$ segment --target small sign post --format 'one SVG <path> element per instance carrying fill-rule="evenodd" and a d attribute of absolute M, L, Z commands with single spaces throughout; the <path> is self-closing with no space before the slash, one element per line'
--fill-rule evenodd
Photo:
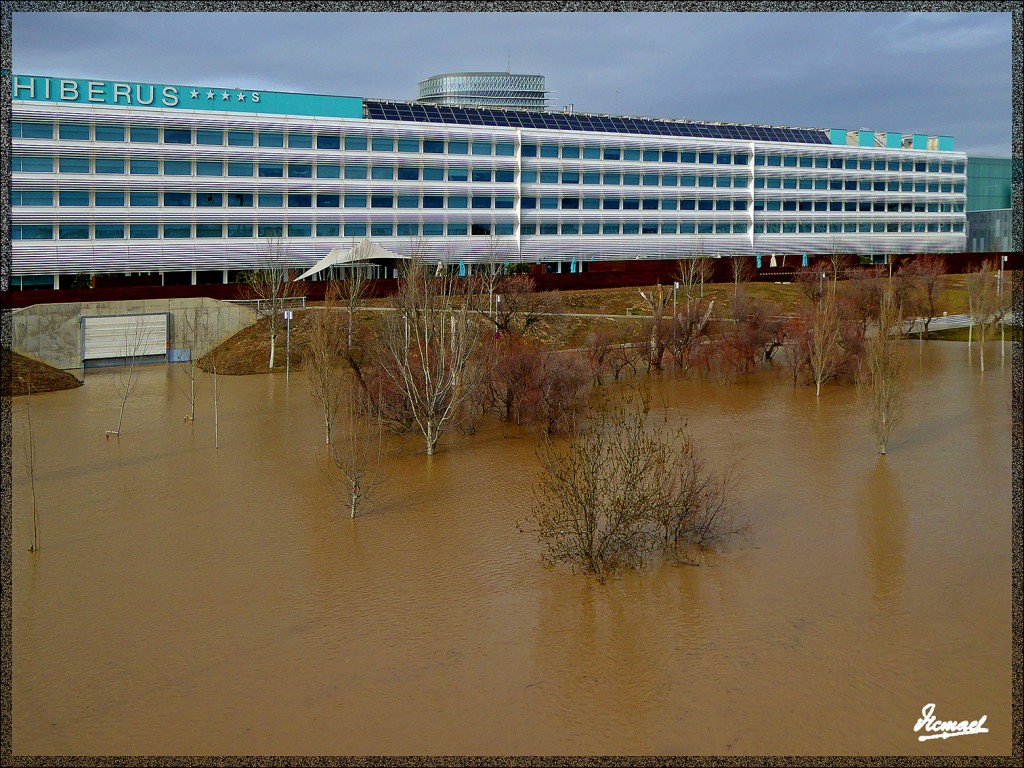
<path fill-rule="evenodd" d="M 284 318 L 286 321 L 286 383 L 290 382 L 290 322 L 293 316 L 293 310 L 284 310 Z"/>

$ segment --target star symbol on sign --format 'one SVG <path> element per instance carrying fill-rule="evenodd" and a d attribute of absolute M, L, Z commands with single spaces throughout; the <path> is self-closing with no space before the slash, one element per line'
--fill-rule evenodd
<path fill-rule="evenodd" d="M 190 95 L 192 100 L 193 99 L 197 99 L 199 98 L 199 94 L 197 90 L 193 89 Z"/>
<path fill-rule="evenodd" d="M 237 95 L 238 101 L 242 102 L 243 101 L 245 100 L 245 94 L 240 92 Z"/>
<path fill-rule="evenodd" d="M 222 92 L 222 100 L 229 100 L 230 96 L 229 92 L 224 91 L 226 92 Z"/>
<path fill-rule="evenodd" d="M 206 95 L 208 100 L 211 100 L 215 98 L 215 93 L 211 90 L 212 91 L 208 91 Z"/>

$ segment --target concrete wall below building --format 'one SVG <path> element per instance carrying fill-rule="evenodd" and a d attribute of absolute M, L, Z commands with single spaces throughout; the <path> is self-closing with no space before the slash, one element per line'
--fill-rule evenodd
<path fill-rule="evenodd" d="M 203 315 L 210 333 L 194 353 L 199 358 L 218 344 L 256 321 L 256 313 L 248 307 L 207 298 L 177 298 L 73 303 L 38 304 L 12 311 L 13 351 L 82 377 L 83 361 L 81 322 L 82 317 L 169 313 L 168 351 L 187 349 L 192 346 L 186 339 L 187 318 L 197 311 Z"/>

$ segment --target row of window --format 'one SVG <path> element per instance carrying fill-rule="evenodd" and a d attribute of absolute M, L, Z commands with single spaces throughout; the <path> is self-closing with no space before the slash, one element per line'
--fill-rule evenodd
<path fill-rule="evenodd" d="M 781 167 L 818 168 L 926 173 L 949 173 L 964 174 L 966 165 L 962 162 L 945 161 L 947 162 L 883 158 L 860 158 L 851 156 L 837 157 L 818 157 L 756 153 L 754 162 L 755 166 Z"/>
<path fill-rule="evenodd" d="M 460 155 L 499 156 L 515 156 L 515 143 L 484 140 L 445 140 L 414 137 L 410 138 L 356 134 L 232 130 L 173 127 L 133 126 L 79 123 L 58 123 L 57 135 L 61 140 L 151 143 L 279 148 L 316 149 Z M 744 152 L 687 151 L 602 145 L 543 143 L 522 143 L 521 157 L 610 160 L 731 165 L 747 165 L 750 156 Z M 755 153 L 754 165 L 786 167 L 848 169 L 961 174 L 965 172 L 965 163 L 848 156 L 813 156 L 785 154 Z M 53 123 L 16 121 L 11 124 L 14 138 L 54 139 Z"/>
<path fill-rule="evenodd" d="M 511 195 L 418 195 L 307 193 L 260 193 L 211 191 L 101 190 L 61 190 L 55 195 L 60 207 L 159 207 L 211 207 L 312 208 L 344 208 L 459 209 L 515 209 L 515 197 Z M 521 200 L 521 209 L 562 210 L 724 210 L 747 211 L 750 200 L 725 198 L 593 197 L 523 196 Z M 758 198 L 753 201 L 753 211 L 878 212 L 921 213 L 928 212 L 964 212 L 964 201 L 948 202 L 873 200 L 787 200 Z M 51 190 L 13 190 L 10 203 L 16 206 L 54 206 L 55 196 Z"/>
<path fill-rule="evenodd" d="M 55 228 L 60 240 L 105 239 L 157 239 L 186 239 L 276 237 L 340 237 L 392 237 L 487 235 L 514 235 L 514 224 L 507 222 L 386 222 L 335 222 L 310 222 L 178 223 L 91 224 L 85 223 L 62 224 Z M 651 221 L 555 222 L 525 222 L 521 224 L 521 235 L 568 235 L 747 234 L 749 223 L 742 221 Z M 753 223 L 754 234 L 918 233 L 963 232 L 963 222 L 901 222 L 770 221 Z M 12 228 L 12 240 L 53 240 L 55 227 L 49 225 L 18 225 Z"/>
<path fill-rule="evenodd" d="M 755 189 L 782 189 L 871 191 L 918 192 L 939 193 L 964 193 L 965 187 L 963 182 L 916 181 L 882 180 L 835 178 L 756 177 L 753 185 Z"/>

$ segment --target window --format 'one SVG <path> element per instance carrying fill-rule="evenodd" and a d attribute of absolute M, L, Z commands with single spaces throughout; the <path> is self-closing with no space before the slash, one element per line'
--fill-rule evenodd
<path fill-rule="evenodd" d="M 344 226 L 344 237 L 364 237 L 367 231 L 365 223 L 346 222 Z"/>
<path fill-rule="evenodd" d="M 665 198 L 661 200 L 661 204 L 662 210 L 677 210 L 678 204 L 678 200 L 674 198 Z"/>
<path fill-rule="evenodd" d="M 89 191 L 83 190 L 61 190 L 59 193 L 59 204 L 62 206 L 88 206 L 90 203 L 89 199 L 90 195 Z"/>
<path fill-rule="evenodd" d="M 195 227 L 197 238 L 219 238 L 223 236 L 223 227 L 221 223 L 197 223 Z"/>
<path fill-rule="evenodd" d="M 492 179 L 492 170 L 489 168 L 474 168 L 472 171 L 472 181 L 477 182 L 490 182 Z"/>
<path fill-rule="evenodd" d="M 129 230 L 131 239 L 157 239 L 159 232 L 158 224 L 153 223 L 147 224 L 131 224 Z"/>
<path fill-rule="evenodd" d="M 623 209 L 628 210 L 639 210 L 640 202 L 639 198 L 623 198 L 622 205 Z"/>
<path fill-rule="evenodd" d="M 415 222 L 401 222 L 397 224 L 397 235 L 401 237 L 414 237 L 419 235 L 419 225 Z"/>
<path fill-rule="evenodd" d="M 196 143 L 200 145 L 215 145 L 219 146 L 224 144 L 224 135 L 222 130 L 218 130 L 196 129 Z"/>
<path fill-rule="evenodd" d="M 528 197 L 522 197 L 520 203 L 522 209 L 535 209 L 537 206 L 537 198 L 530 196 Z"/>
<path fill-rule="evenodd" d="M 192 133 L 191 129 L 186 129 L 164 128 L 164 144 L 192 144 Z M 97 126 L 97 133 L 99 133 L 99 126 Z"/>
<path fill-rule="evenodd" d="M 713 210 L 713 205 L 714 201 L 710 199 L 700 199 L 698 202 L 698 210 L 706 210 L 708 211 Z"/>
<path fill-rule="evenodd" d="M 288 237 L 312 237 L 312 223 L 288 223 Z"/>
<path fill-rule="evenodd" d="M 97 224 L 95 227 L 95 239 L 124 239 L 125 235 L 124 224 Z"/>
<path fill-rule="evenodd" d="M 713 187 L 714 185 L 715 177 L 711 176 L 699 176 L 698 179 L 698 187 Z"/>
<path fill-rule="evenodd" d="M 450 236 L 463 236 L 468 234 L 468 225 L 464 222 L 449 222 L 447 226 L 447 234 Z"/>
<path fill-rule="evenodd" d="M 62 224 L 59 228 L 59 238 L 63 240 L 66 239 L 89 239 L 90 231 L 89 225 L 85 224 Z"/>
<path fill-rule="evenodd" d="M 671 222 L 662 222 L 662 234 L 676 234 L 677 230 L 677 223 L 673 221 Z"/>
<path fill-rule="evenodd" d="M 288 174 L 289 178 L 312 178 L 313 172 L 313 166 L 310 164 L 304 164 L 288 163 Z"/>
<path fill-rule="evenodd" d="M 212 162 L 210 161 L 196 161 L 196 176 L 222 176 L 224 172 L 223 163 L 219 161 Z"/>
<path fill-rule="evenodd" d="M 376 237 L 388 237 L 393 236 L 393 222 L 371 222 L 371 236 Z"/>
<path fill-rule="evenodd" d="M 490 196 L 472 196 L 472 208 L 477 209 L 490 209 L 492 206 L 492 200 Z"/>
<path fill-rule="evenodd" d="M 514 156 L 515 152 L 514 144 L 509 142 L 497 142 L 495 145 L 495 154 L 498 156 Z M 578 146 L 576 149 L 577 155 L 565 155 L 570 156 L 578 157 Z"/>
<path fill-rule="evenodd" d="M 391 195 L 371 195 L 371 208 L 394 208 L 394 197 Z"/>
<path fill-rule="evenodd" d="M 371 170 L 371 178 L 375 180 L 393 180 L 394 178 L 395 168 L 388 166 L 373 166 Z"/>
<path fill-rule="evenodd" d="M 186 207 L 191 206 L 191 192 L 173 192 L 165 191 L 163 194 L 164 206 Z"/>
<path fill-rule="evenodd" d="M 312 148 L 312 140 L 313 138 L 311 134 L 297 133 L 288 133 L 288 144 L 289 148 Z"/>
<path fill-rule="evenodd" d="M 812 157 L 807 156 L 801 156 L 799 159 L 799 168 L 811 168 L 813 163 Z"/>
<path fill-rule="evenodd" d="M 283 224 L 262 223 L 258 223 L 258 237 L 282 237 L 284 230 Z"/>
<path fill-rule="evenodd" d="M 419 138 L 398 138 L 398 151 L 404 153 L 420 153 L 420 142 Z"/>
<path fill-rule="evenodd" d="M 49 123 L 14 121 L 11 125 L 13 138 L 28 138 L 53 139 L 53 125 Z"/>
<path fill-rule="evenodd" d="M 621 200 L 618 198 L 603 198 L 603 208 L 606 210 L 618 210 L 621 205 Z"/>
<path fill-rule="evenodd" d="M 394 152 L 395 142 L 394 137 L 388 136 L 380 137 L 379 135 L 371 138 L 371 150 L 377 152 Z"/>
<path fill-rule="evenodd" d="M 125 203 L 125 199 L 124 192 L 119 190 L 115 191 L 107 190 L 95 190 L 95 205 L 98 207 L 123 207 Z"/>
<path fill-rule="evenodd" d="M 448 154 L 456 154 L 467 155 L 469 152 L 469 143 L 466 141 L 453 141 L 449 140 L 448 145 Z"/>
<path fill-rule="evenodd" d="M 413 167 L 399 167 L 397 170 L 397 176 L 399 180 L 419 180 L 420 172 L 419 168 Z"/>
<path fill-rule="evenodd" d="M 696 206 L 696 201 L 692 198 L 683 198 L 679 200 L 680 206 L 680 210 L 695 210 Z"/>
<path fill-rule="evenodd" d="M 125 142 L 125 127 L 121 125 L 95 125 L 95 139 L 98 141 L 121 142 Z"/>
<path fill-rule="evenodd" d="M 337 194 L 317 194 L 317 207 L 327 207 L 336 208 L 340 207 L 341 196 Z"/>
<path fill-rule="evenodd" d="M 558 223 L 554 222 L 541 222 L 540 225 L 539 234 L 544 235 L 558 235 Z"/>
<path fill-rule="evenodd" d="M 317 178 L 340 178 L 340 166 L 335 164 L 317 164 Z"/>
<path fill-rule="evenodd" d="M 96 158 L 96 173 L 125 173 L 125 162 L 124 158 Z"/>
<path fill-rule="evenodd" d="M 641 156 L 640 148 L 627 148 L 623 150 L 623 160 L 628 161 L 639 161 Z"/>
<path fill-rule="evenodd" d="M 48 191 L 12 190 L 11 195 L 11 205 L 34 206 L 53 206 L 53 191 Z"/>
<path fill-rule="evenodd" d="M 254 145 L 254 134 L 250 131 L 240 131 L 228 130 L 228 146 L 248 146 L 250 147 Z"/>
<path fill-rule="evenodd" d="M 566 171 L 562 173 L 562 184 L 580 184 L 580 174 L 577 172 L 570 172 Z"/>
<path fill-rule="evenodd" d="M 159 143 L 159 129 L 155 127 L 132 126 L 130 132 L 130 138 L 131 142 L 148 143 Z"/>
<path fill-rule="evenodd" d="M 316 134 L 316 145 L 318 149 L 322 149 L 335 150 L 340 149 L 340 136 L 332 134 Z"/>
<path fill-rule="evenodd" d="M 540 197 L 540 209 L 546 209 L 553 210 L 558 208 L 559 201 L 558 197 L 546 197 Z"/>
<path fill-rule="evenodd" d="M 521 179 L 522 183 L 537 183 L 537 172 L 533 170 L 521 170 Z"/>
<path fill-rule="evenodd" d="M 676 151 L 668 150 L 664 150 L 662 153 L 662 161 L 674 163 L 678 161 L 678 154 Z"/>
<path fill-rule="evenodd" d="M 632 173 L 624 173 L 623 176 L 623 185 L 638 186 L 640 183 L 640 175 Z"/>
<path fill-rule="evenodd" d="M 367 166 L 363 165 L 345 165 L 344 170 L 344 175 L 345 179 L 367 179 Z"/>
<path fill-rule="evenodd" d="M 344 197 L 346 208 L 367 208 L 367 195 L 347 194 Z"/>
<path fill-rule="evenodd" d="M 228 194 L 228 207 L 253 207 L 254 197 L 252 193 L 243 193 L 233 192 Z"/>
<path fill-rule="evenodd" d="M 368 143 L 366 135 L 345 135 L 345 149 L 351 151 L 366 151 Z"/>
<path fill-rule="evenodd" d="M 423 208 L 428 209 L 441 209 L 444 205 L 444 197 L 441 195 L 423 195 Z M 460 206 L 454 206 L 449 203 L 449 207 L 466 207 L 467 202 Z M 461 196 L 461 201 L 465 201 L 468 199 Z"/>
<path fill-rule="evenodd" d="M 514 209 L 514 196 L 495 196 L 495 208 L 500 209 Z"/>
<path fill-rule="evenodd" d="M 604 185 L 619 185 L 621 182 L 621 174 L 617 172 L 604 172 Z"/>
<path fill-rule="evenodd" d="M 437 140 L 423 139 L 423 152 L 431 154 L 444 154 L 444 142 L 441 140 Z"/>
<path fill-rule="evenodd" d="M 228 177 L 253 177 L 253 163 L 249 162 L 228 162 Z"/>
<path fill-rule="evenodd" d="M 282 178 L 284 175 L 284 165 L 281 163 L 258 163 L 258 177 Z"/>
<path fill-rule="evenodd" d="M 493 147 L 491 142 L 473 141 L 472 144 L 472 155 L 484 155 L 489 156 L 493 154 Z"/>
<path fill-rule="evenodd" d="M 573 210 L 579 209 L 580 205 L 580 199 L 577 197 L 567 197 L 562 199 L 561 204 L 562 209 L 566 209 Z"/>
<path fill-rule="evenodd" d="M 696 184 L 696 177 L 691 175 L 680 175 L 679 180 L 679 185 L 682 187 L 694 187 Z"/>
<path fill-rule="evenodd" d="M 312 207 L 312 195 L 307 193 L 292 193 L 288 195 L 288 207 L 293 208 L 307 208 Z"/>
<path fill-rule="evenodd" d="M 442 222 L 424 222 L 422 226 L 422 231 L 424 236 L 443 236 L 444 232 L 444 226 Z"/>
<path fill-rule="evenodd" d="M 767 166 L 781 166 L 781 162 L 782 158 L 778 155 L 767 155 Z"/>
<path fill-rule="evenodd" d="M 183 176 L 192 175 L 192 160 L 164 160 L 163 169 L 164 175 L 172 175 Z"/>
<path fill-rule="evenodd" d="M 159 205 L 159 193 L 155 191 L 148 191 L 134 190 L 130 192 L 130 205 L 134 207 L 155 207 Z"/>
<path fill-rule="evenodd" d="M 90 126 L 87 124 L 63 123 L 59 125 L 58 133 L 61 140 L 81 140 L 88 141 L 90 138 Z"/>
<path fill-rule="evenodd" d="M 59 171 L 62 173 L 90 173 L 90 160 L 87 158 L 61 157 L 59 160 Z M 49 165 L 49 158 L 35 158 L 38 160 L 45 160 Z M 52 170 L 52 167 L 45 170 Z"/>
<path fill-rule="evenodd" d="M 494 178 L 495 182 L 503 182 L 505 183 L 514 182 L 514 171 L 510 170 L 499 170 L 495 170 Z"/>
<path fill-rule="evenodd" d="M 448 181 L 468 181 L 469 175 L 468 168 L 458 166 L 448 167 Z"/>
<path fill-rule="evenodd" d="M 643 174 L 643 185 L 648 186 L 659 186 L 659 178 L 658 174 Z"/>
<path fill-rule="evenodd" d="M 540 156 L 550 158 L 559 158 L 559 148 L 557 144 L 542 144 L 540 147 Z"/>
<path fill-rule="evenodd" d="M 274 207 L 279 208 L 284 207 L 284 194 L 266 193 L 260 193 L 258 196 L 259 207 L 264 208 Z"/>
<path fill-rule="evenodd" d="M 240 238 L 238 237 L 248 238 L 253 236 L 253 225 L 250 223 L 228 223 L 227 228 L 227 234 L 228 238 Z"/>
<path fill-rule="evenodd" d="M 544 170 L 540 172 L 540 183 L 557 184 L 558 182 L 558 171 L 552 170 Z"/>
<path fill-rule="evenodd" d="M 415 195 L 399 195 L 397 199 L 397 208 L 414 209 L 419 207 L 419 198 Z"/>
<path fill-rule="evenodd" d="M 604 146 L 603 151 L 603 159 L 608 160 L 617 160 L 621 159 L 621 149 L 617 147 Z"/>

